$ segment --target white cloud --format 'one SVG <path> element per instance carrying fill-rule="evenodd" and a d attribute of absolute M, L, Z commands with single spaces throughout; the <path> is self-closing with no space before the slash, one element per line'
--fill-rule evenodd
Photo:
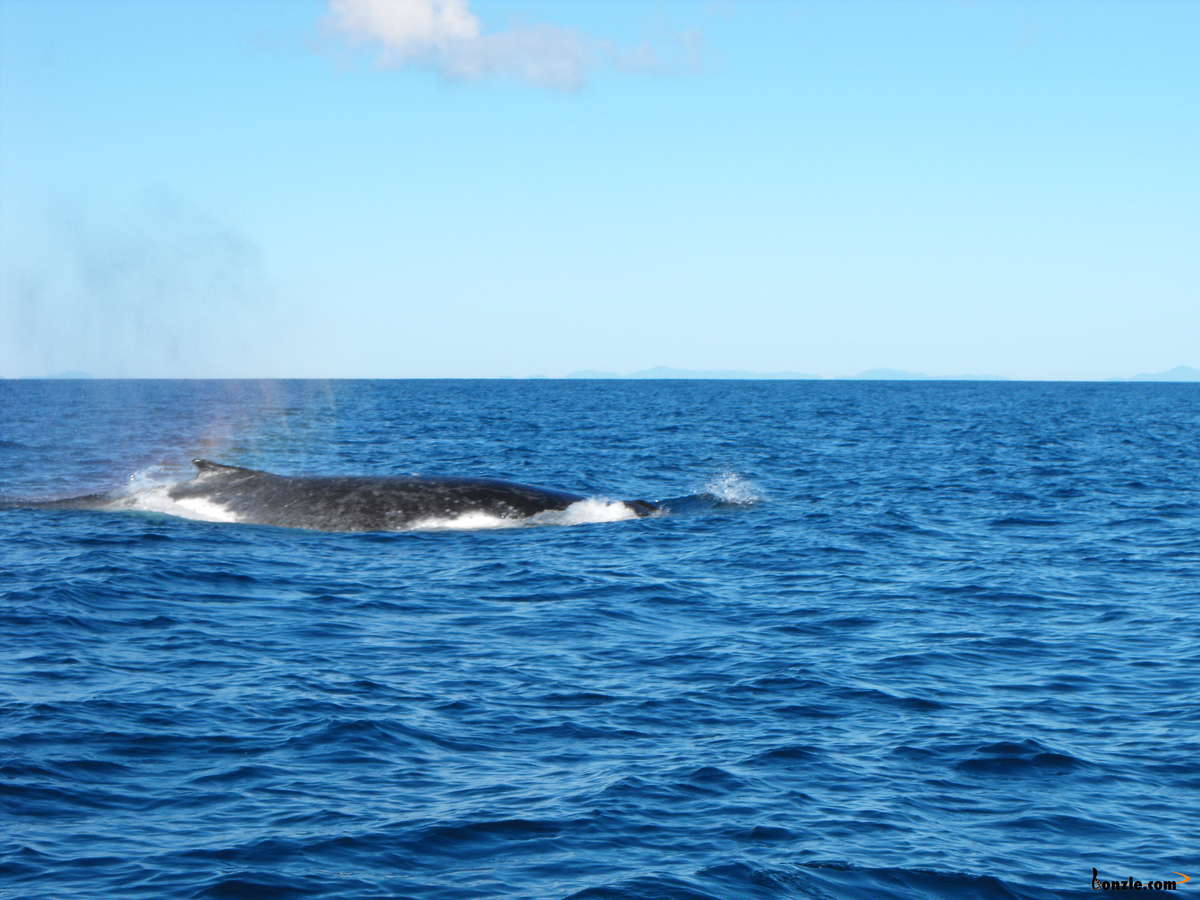
<path fill-rule="evenodd" d="M 436 50 L 444 51 L 457 45 L 478 40 L 480 36 L 479 21 L 470 10 L 466 0 L 330 0 L 330 10 L 335 26 L 352 38 L 380 44 L 385 58 L 402 61 Z"/>
<path fill-rule="evenodd" d="M 631 52 L 592 38 L 575 29 L 546 23 L 522 25 L 486 33 L 466 0 L 329 0 L 330 26 L 351 42 L 375 48 L 382 66 L 428 66 L 453 79 L 474 80 L 496 77 L 514 78 L 544 87 L 569 90 L 582 86 L 589 72 L 604 62 L 621 69 L 649 69 L 646 58 L 655 59 L 653 48 L 640 47 Z M 687 45 L 686 34 L 680 41 Z"/>

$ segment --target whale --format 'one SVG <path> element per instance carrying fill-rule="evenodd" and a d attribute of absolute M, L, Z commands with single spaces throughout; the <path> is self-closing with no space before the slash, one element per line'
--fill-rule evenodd
<path fill-rule="evenodd" d="M 588 498 L 583 495 L 497 479 L 457 477 L 388 476 L 289 476 L 197 458 L 191 461 L 197 470 L 193 478 L 171 485 L 166 492 L 170 500 L 187 507 L 219 511 L 222 517 L 241 523 L 338 532 L 395 531 L 418 527 L 424 522 L 451 520 L 478 513 L 503 520 L 520 520 L 548 512 L 561 511 Z M 118 494 L 90 494 L 86 496 L 21 504 L 42 509 L 92 509 L 121 508 Z M 660 505 L 644 500 L 623 500 L 633 516 L 644 517 L 662 512 Z"/>

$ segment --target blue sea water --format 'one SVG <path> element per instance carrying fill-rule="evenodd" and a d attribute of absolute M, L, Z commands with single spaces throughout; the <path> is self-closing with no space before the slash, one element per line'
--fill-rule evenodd
<path fill-rule="evenodd" d="M 1200 881 L 1200 386 L 1186 384 L 470 381 L 210 382 L 0 381 L 0 493 L 11 501 L 125 487 L 135 497 L 187 476 L 195 455 L 290 474 L 477 474 L 612 498 L 714 494 L 725 501 L 656 518 L 533 527 L 342 534 L 189 519 L 154 511 L 0 510 L 0 898 L 429 898 L 1090 897 L 1093 866 L 1103 878 L 1198 879 L 1165 896 L 1186 896 Z"/>

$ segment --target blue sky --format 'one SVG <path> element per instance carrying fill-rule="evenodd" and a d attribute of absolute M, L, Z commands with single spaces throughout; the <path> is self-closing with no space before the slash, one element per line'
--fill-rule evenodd
<path fill-rule="evenodd" d="M 0 0 L 0 377 L 80 369 L 102 376 L 484 377 L 650 368 L 786 370 L 838 377 L 874 367 L 1034 378 L 1106 378 L 1200 363 L 1200 64 L 1195 60 L 1200 3 L 917 0 L 802 2 L 502 2 L 498 0 L 371 0 L 211 2 Z"/>

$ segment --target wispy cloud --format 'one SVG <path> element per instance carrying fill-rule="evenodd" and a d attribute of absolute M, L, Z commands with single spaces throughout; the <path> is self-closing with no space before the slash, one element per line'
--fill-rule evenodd
<path fill-rule="evenodd" d="M 486 31 L 466 0 L 329 0 L 329 24 L 333 31 L 354 44 L 375 49 L 379 63 L 389 67 L 414 66 L 433 68 L 451 79 L 471 81 L 498 77 L 516 79 L 546 88 L 572 90 L 583 86 L 590 72 L 603 65 L 624 70 L 648 71 L 663 68 L 662 54 L 648 43 L 627 49 L 590 36 L 577 29 L 546 23 L 519 24 L 499 31 Z M 696 32 L 683 32 L 678 38 L 686 66 L 695 68 L 698 48 Z"/>

